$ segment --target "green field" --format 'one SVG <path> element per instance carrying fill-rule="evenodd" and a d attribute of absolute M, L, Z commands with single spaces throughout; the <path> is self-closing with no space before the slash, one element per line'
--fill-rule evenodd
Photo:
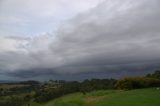
<path fill-rule="evenodd" d="M 49 102 L 46 104 L 41 105 L 44 106 L 160 106 L 160 90 L 159 90 L 155 88 L 151 88 L 147 89 L 141 89 L 125 91 L 119 90 L 108 90 L 96 91 L 89 93 L 87 93 L 86 95 L 80 94 L 82 93 L 78 93 L 67 95 Z"/>

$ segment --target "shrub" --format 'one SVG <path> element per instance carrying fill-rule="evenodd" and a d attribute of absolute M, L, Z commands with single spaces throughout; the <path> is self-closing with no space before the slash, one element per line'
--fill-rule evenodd
<path fill-rule="evenodd" d="M 156 87 L 160 86 L 160 80 L 154 78 L 140 77 L 133 77 L 131 78 L 127 77 L 129 78 L 124 78 L 120 80 L 115 84 L 116 88 L 121 89 L 136 89 L 141 88 L 152 87 Z"/>

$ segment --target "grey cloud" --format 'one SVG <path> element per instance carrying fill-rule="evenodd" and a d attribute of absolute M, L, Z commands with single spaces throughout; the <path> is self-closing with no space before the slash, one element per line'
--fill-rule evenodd
<path fill-rule="evenodd" d="M 58 55 L 62 56 L 62 57 L 67 60 L 67 65 L 71 60 L 71 64 L 77 63 L 78 65 L 82 60 L 82 64 L 87 62 L 90 64 L 95 63 L 92 61 L 99 61 L 96 63 L 100 63 L 102 61 L 103 64 L 115 64 L 138 62 L 143 62 L 153 60 L 159 60 L 159 54 L 160 50 L 158 42 L 151 42 L 160 38 L 159 34 L 160 22 L 159 24 L 160 9 L 157 0 L 149 1 L 144 0 L 140 2 L 132 2 L 132 0 L 127 1 L 123 1 L 117 1 L 113 2 L 113 7 L 109 8 L 110 12 L 106 8 L 108 4 L 105 2 L 89 12 L 85 14 L 82 14 L 77 17 L 69 22 L 66 26 L 64 25 L 60 30 L 57 37 L 58 41 L 58 46 L 54 46 L 55 42 L 53 42 L 52 47 L 52 51 Z M 127 9 L 121 10 L 122 7 Z M 104 17 L 100 17 L 103 13 Z M 107 17 L 110 17 L 111 14 L 111 18 L 108 19 Z M 115 10 L 115 5 L 117 6 Z"/>
<path fill-rule="evenodd" d="M 54 75 L 55 73 L 62 74 L 69 74 L 95 72 L 93 73 L 101 71 L 108 73 L 108 69 L 112 72 L 116 70 L 142 70 L 155 69 L 160 67 L 156 64 L 160 64 L 160 49 L 159 45 L 160 37 L 160 4 L 159 0 L 141 0 L 137 1 L 133 0 L 115 0 L 113 1 L 107 0 L 100 4 L 96 7 L 85 13 L 80 14 L 72 19 L 69 20 L 60 27 L 58 31 L 53 34 L 57 37 L 53 37 L 51 33 L 51 35 L 44 35 L 40 37 L 29 40 L 27 44 L 23 47 L 26 51 L 21 53 L 9 54 L 6 51 L 7 56 L 0 55 L 0 59 L 2 59 L 0 66 L 5 67 L 3 70 L 8 70 L 8 68 L 11 64 L 16 69 L 12 72 L 21 73 L 26 72 L 22 70 L 30 70 L 36 73 L 35 75 L 41 74 L 44 72 L 48 73 L 50 72 Z M 21 76 L 21 74 L 16 74 L 17 76 Z M 47 68 L 50 71 L 46 71 Z"/>
<path fill-rule="evenodd" d="M 71 80 L 81 80 L 93 78 L 120 78 L 126 76 L 141 76 L 146 74 L 151 73 L 158 68 L 159 68 L 159 64 L 148 64 L 150 65 L 144 64 L 132 64 L 128 65 L 130 64 L 127 65 L 109 66 L 97 66 L 79 67 L 62 67 L 59 69 L 57 69 L 65 72 L 61 73 L 54 72 L 54 69 L 46 69 L 28 70 L 20 70 L 17 72 L 9 73 L 5 73 L 6 76 L 6 74 L 13 77 L 23 78 L 23 80 L 31 79 L 42 80 L 46 80 L 53 79 L 58 80 L 56 79 Z M 68 70 L 75 72 L 73 71 L 78 70 L 82 71 L 77 73 L 79 74 L 71 73 L 65 73 L 67 69 Z"/>

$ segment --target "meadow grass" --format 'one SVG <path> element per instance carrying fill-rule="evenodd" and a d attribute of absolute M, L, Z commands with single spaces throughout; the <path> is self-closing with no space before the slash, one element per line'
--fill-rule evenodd
<path fill-rule="evenodd" d="M 104 90 L 91 92 L 84 95 L 81 93 L 70 94 L 59 98 L 51 101 L 46 104 L 41 105 L 44 106 L 160 106 L 160 90 L 158 90 L 155 88 L 151 88 L 147 89 L 141 89 L 125 91 L 119 90 Z"/>

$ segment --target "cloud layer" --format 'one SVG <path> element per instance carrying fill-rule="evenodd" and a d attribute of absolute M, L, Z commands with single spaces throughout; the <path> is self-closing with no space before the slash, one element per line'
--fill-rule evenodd
<path fill-rule="evenodd" d="M 46 73 L 47 74 L 64 74 L 83 73 L 102 72 L 126 70 L 145 70 L 150 69 L 159 68 L 158 64 L 160 63 L 160 0 L 141 0 L 137 1 L 133 0 L 106 0 L 95 7 L 86 12 L 79 14 L 73 18 L 65 22 L 60 26 L 56 32 L 52 33 L 47 33 L 43 35 L 32 38 L 16 37 L 0 36 L 0 42 L 2 42 L 0 46 L 0 67 L 1 72 L 6 73 L 12 73 L 12 75 L 22 76 L 23 73 L 29 72 L 33 72 L 37 75 Z M 31 76 L 30 74 L 27 76 Z"/>
<path fill-rule="evenodd" d="M 51 32 L 57 29 L 58 26 L 64 21 L 78 14 L 79 13 L 84 12 L 90 9 L 91 8 L 95 7 L 98 3 L 102 1 L 102 0 L 55 0 L 29 0 L 11 0 L 13 1 L 7 0 L 0 0 L 0 34 L 9 36 L 12 35 L 17 35 L 22 36 L 20 35 L 26 36 L 39 35 L 39 33 L 50 32 Z"/>

